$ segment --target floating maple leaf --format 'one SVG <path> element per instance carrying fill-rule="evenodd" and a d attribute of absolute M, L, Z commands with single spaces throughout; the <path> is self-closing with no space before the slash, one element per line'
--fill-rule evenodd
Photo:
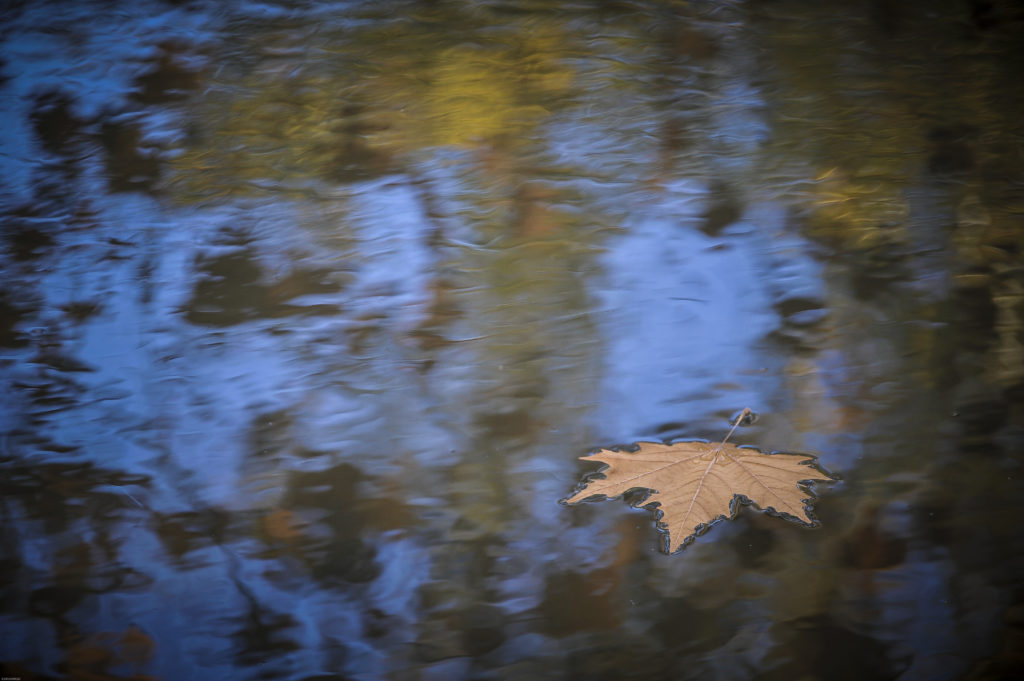
<path fill-rule="evenodd" d="M 668 531 L 668 548 L 670 553 L 684 546 L 718 519 L 735 517 L 741 502 L 749 502 L 807 525 L 816 524 L 805 503 L 815 498 L 805 483 L 833 480 L 831 476 L 816 466 L 814 457 L 800 454 L 767 454 L 753 448 L 737 446 L 724 441 L 719 444 L 693 441 L 666 443 L 639 442 L 633 452 L 605 448 L 582 460 L 603 462 L 609 466 L 601 471 L 606 477 L 592 480 L 565 502 L 572 504 L 596 495 L 619 496 L 631 489 L 646 488 L 654 492 L 641 503 L 659 503 L 662 514 L 660 521 Z M 746 408 L 737 420 L 737 424 L 750 412 Z"/>

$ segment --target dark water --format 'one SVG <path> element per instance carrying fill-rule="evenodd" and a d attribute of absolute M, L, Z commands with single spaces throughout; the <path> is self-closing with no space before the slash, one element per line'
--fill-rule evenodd
<path fill-rule="evenodd" d="M 1022 673 L 1024 642 L 1024 227 L 1024 13 L 1014 1 L 793 2 L 111 2 L 8 2 L 0 12 L 0 251 L 0 658 L 5 679 L 524 679 L 780 679 L 1005 679 Z M 761 416 L 733 439 L 767 449 L 813 452 L 842 482 L 818 486 L 817 529 L 746 510 L 675 555 L 663 554 L 652 514 L 620 500 L 561 506 L 592 466 L 577 459 L 592 448 L 647 439 L 720 438 L 745 405 Z"/>

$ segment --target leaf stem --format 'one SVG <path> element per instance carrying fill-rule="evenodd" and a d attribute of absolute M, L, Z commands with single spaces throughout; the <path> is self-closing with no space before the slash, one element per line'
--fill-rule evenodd
<path fill-rule="evenodd" d="M 715 450 L 714 454 L 718 454 L 726 442 L 746 416 L 751 413 L 751 409 L 749 407 L 745 407 L 736 419 L 730 430 Z"/>

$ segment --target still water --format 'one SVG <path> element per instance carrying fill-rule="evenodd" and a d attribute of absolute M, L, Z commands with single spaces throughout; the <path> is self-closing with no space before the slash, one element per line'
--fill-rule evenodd
<path fill-rule="evenodd" d="M 390 2 L 38 1 L 0 9 L 0 658 L 4 679 L 678 680 L 1004 679 L 1022 673 L 1024 631 L 1024 212 L 1024 13 L 1011 1 L 718 2 L 449 0 Z M 816 529 L 746 509 L 671 556 L 640 491 L 619 499 L 561 505 L 596 466 L 578 459 L 596 447 L 682 438 L 720 439 L 744 406 L 760 416 L 732 437 L 737 443 L 814 454 L 840 481 L 816 486 Z"/>

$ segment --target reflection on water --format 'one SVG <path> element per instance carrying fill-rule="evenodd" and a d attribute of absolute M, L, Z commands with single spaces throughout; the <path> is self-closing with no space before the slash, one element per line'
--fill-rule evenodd
<path fill-rule="evenodd" d="M 1024 538 L 1019 521 L 1024 384 L 1020 50 L 1023 16 L 1012 2 L 770 3 L 446 2 L 393 3 L 29 3 L 3 10 L 0 296 L 0 594 L 0 661 L 5 677 L 91 679 L 279 678 L 296 679 L 999 679 L 1021 674 Z M 622 502 L 561 506 L 590 466 L 576 460 L 590 448 L 647 439 L 714 437 L 744 405 L 762 416 L 735 437 L 763 448 L 813 452 L 843 480 L 821 492 L 814 531 L 746 511 L 677 555 L 660 554 L 653 517 Z"/>

